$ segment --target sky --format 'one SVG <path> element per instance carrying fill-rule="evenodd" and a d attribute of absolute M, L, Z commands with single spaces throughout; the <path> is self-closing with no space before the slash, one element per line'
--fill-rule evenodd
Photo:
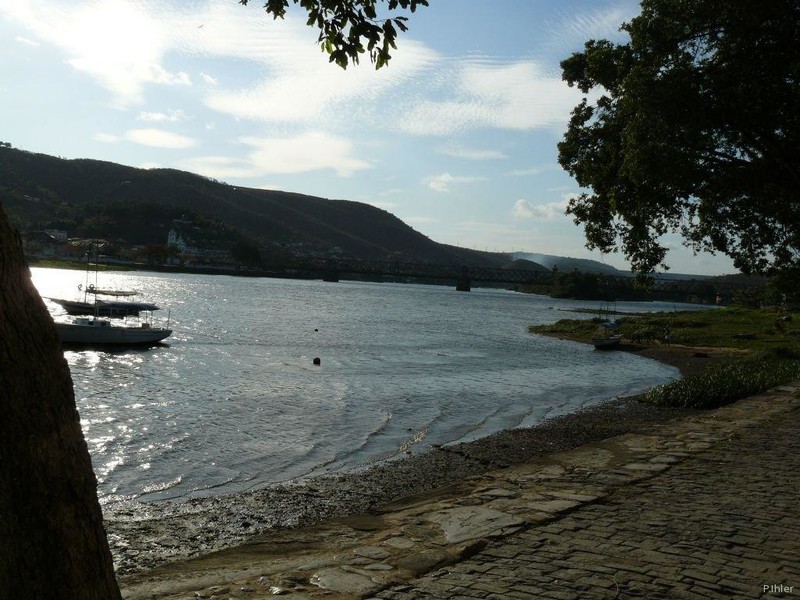
<path fill-rule="evenodd" d="M 571 109 L 581 100 L 580 92 L 562 82 L 559 63 L 593 37 L 624 41 L 618 27 L 640 11 L 634 0 L 432 0 L 409 17 L 407 32 L 401 33 L 389 66 L 376 71 L 367 58 L 345 70 L 331 64 L 316 44 L 317 31 L 306 26 L 302 11 L 293 7 L 282 22 L 267 15 L 260 0 L 242 6 L 235 0 L 1 0 L 0 13 L 0 140 L 20 149 L 68 158 L 94 158 L 142 168 L 176 168 L 237 185 L 364 202 L 386 210 L 435 241 L 479 250 L 542 253 L 599 260 L 619 268 L 629 268 L 622 255 L 587 251 L 582 229 L 563 213 L 569 199 L 582 191 L 557 162 L 557 144 L 566 129 Z M 727 257 L 693 254 L 675 237 L 667 238 L 671 272 L 709 275 L 736 272 Z"/>

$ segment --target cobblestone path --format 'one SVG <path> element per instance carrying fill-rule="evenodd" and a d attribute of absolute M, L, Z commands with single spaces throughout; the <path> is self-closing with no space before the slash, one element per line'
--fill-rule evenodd
<path fill-rule="evenodd" d="M 535 526 L 493 543 L 471 558 L 376 595 L 381 600 L 581 598 L 800 598 L 800 415 L 796 410 L 737 432 L 729 439 L 657 475 L 619 488 L 597 502 L 586 504 L 548 524 Z"/>

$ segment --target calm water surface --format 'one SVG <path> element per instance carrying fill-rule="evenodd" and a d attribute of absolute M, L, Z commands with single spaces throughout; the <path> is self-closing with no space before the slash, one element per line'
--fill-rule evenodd
<path fill-rule="evenodd" d="M 160 304 L 174 331 L 167 346 L 135 351 L 67 351 L 79 412 L 98 478 L 101 501 L 178 499 L 246 490 L 263 485 L 347 469 L 425 449 L 429 445 L 469 440 L 507 428 L 530 425 L 611 397 L 633 393 L 679 376 L 676 369 L 623 352 L 597 352 L 588 346 L 530 335 L 526 327 L 576 315 L 561 310 L 576 307 L 598 308 L 597 304 L 558 300 L 504 291 L 476 289 L 467 294 L 436 286 L 283 280 L 134 272 L 100 274 L 98 286 L 139 290 L 139 299 Z M 43 297 L 78 298 L 77 286 L 86 282 L 82 272 L 33 268 L 33 280 Z M 619 303 L 619 311 L 673 310 L 673 304 Z M 47 304 L 57 319 L 63 314 L 57 305 Z"/>

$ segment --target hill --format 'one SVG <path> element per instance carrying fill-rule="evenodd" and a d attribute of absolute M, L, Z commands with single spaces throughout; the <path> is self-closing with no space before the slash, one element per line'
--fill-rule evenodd
<path fill-rule="evenodd" d="M 577 270 L 581 272 L 596 273 L 618 276 L 629 276 L 629 272 L 619 270 L 612 266 L 593 260 L 559 256 L 546 254 L 521 252 L 514 252 L 513 259 L 532 261 L 551 270 L 555 267 L 559 271 L 563 273 Z"/>
<path fill-rule="evenodd" d="M 228 247 L 243 239 L 262 248 L 307 255 L 337 254 L 347 258 L 498 267 L 511 261 L 508 255 L 464 249 L 435 242 L 384 210 L 359 202 L 326 199 L 294 193 L 238 187 L 190 173 L 171 169 L 141 169 L 98 160 L 82 159 L 69 160 L 0 146 L 0 200 L 13 225 L 21 230 L 61 229 L 76 237 L 98 237 L 135 244 L 165 244 L 174 220 L 191 224 L 197 238 Z"/>

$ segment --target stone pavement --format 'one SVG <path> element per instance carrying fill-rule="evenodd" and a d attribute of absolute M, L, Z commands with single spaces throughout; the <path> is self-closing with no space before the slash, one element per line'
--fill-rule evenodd
<path fill-rule="evenodd" d="M 383 507 L 371 515 L 342 519 L 301 530 L 281 532 L 254 543 L 198 559 L 173 564 L 121 581 L 124 598 L 263 598 L 278 595 L 293 600 L 372 598 L 384 600 L 585 598 L 800 598 L 800 384 L 778 388 L 724 408 L 656 426 L 646 433 L 627 434 L 470 479 L 459 484 Z"/>

